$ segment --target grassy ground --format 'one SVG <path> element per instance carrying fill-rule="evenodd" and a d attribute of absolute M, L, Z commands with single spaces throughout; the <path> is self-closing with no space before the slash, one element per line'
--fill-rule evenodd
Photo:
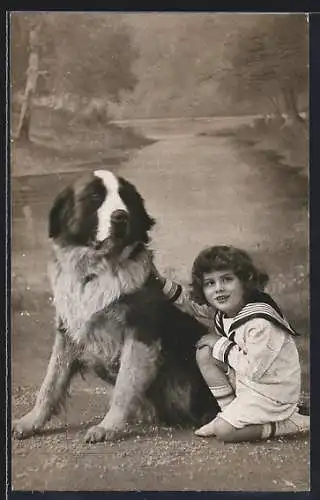
<path fill-rule="evenodd" d="M 128 160 L 132 152 L 147 145 L 152 144 L 154 140 L 147 138 L 129 126 L 122 128 L 108 122 L 104 124 L 98 123 L 92 123 L 89 128 L 86 123 L 77 121 L 74 116 L 61 112 L 55 112 L 41 108 L 35 110 L 32 116 L 31 129 L 31 143 L 12 140 L 11 145 L 11 175 L 16 176 L 56 173 L 85 169 L 91 166 L 115 166 Z M 18 121 L 18 116 L 16 112 L 12 117 L 11 127 L 13 132 L 12 136 L 14 137 Z"/>
<path fill-rule="evenodd" d="M 268 120 L 263 118 L 256 118 L 249 124 L 245 124 L 235 128 L 226 128 L 215 131 L 204 132 L 200 135 L 208 135 L 232 137 L 235 142 L 241 147 L 245 149 L 248 155 L 254 156 L 256 160 L 269 161 L 283 166 L 287 166 L 296 169 L 304 175 L 308 176 L 309 158 L 309 152 L 308 129 L 307 122 L 289 126 L 285 126 L 276 118 Z"/>

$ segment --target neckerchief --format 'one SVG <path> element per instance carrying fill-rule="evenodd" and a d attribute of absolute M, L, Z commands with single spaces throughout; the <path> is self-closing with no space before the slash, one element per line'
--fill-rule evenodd
<path fill-rule="evenodd" d="M 291 326 L 283 315 L 280 308 L 272 298 L 266 292 L 255 291 L 248 299 L 248 301 L 245 305 L 234 318 L 229 328 L 229 332 L 228 334 L 224 331 L 223 322 L 224 312 L 217 310 L 214 317 L 214 324 L 218 333 L 229 338 L 230 340 L 234 340 L 235 330 L 251 319 L 262 318 L 267 320 L 286 331 L 290 334 L 295 336 L 299 334 Z"/>

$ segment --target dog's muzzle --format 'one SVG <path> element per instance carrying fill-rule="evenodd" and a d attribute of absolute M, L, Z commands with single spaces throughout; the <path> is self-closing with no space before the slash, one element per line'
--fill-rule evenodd
<path fill-rule="evenodd" d="M 117 237 L 122 237 L 126 235 L 129 221 L 129 213 L 124 210 L 119 209 L 112 212 L 111 216 L 111 220 L 112 234 L 116 236 Z"/>

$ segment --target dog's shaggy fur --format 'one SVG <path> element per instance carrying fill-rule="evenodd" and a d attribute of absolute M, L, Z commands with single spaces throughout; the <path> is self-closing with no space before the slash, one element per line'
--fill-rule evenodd
<path fill-rule="evenodd" d="M 95 442 L 112 437 L 123 430 L 139 404 L 145 401 L 153 408 L 155 417 L 168 424 L 201 424 L 215 416 L 218 407 L 198 369 L 195 358 L 195 344 L 207 329 L 190 316 L 182 312 L 165 297 L 152 271 L 152 252 L 148 247 L 150 230 L 155 222 L 147 213 L 143 199 L 131 183 L 107 171 L 97 171 L 91 176 L 80 179 L 75 185 L 67 187 L 55 200 L 49 216 L 49 235 L 53 244 L 54 257 L 50 270 L 57 324 L 56 336 L 47 372 L 33 409 L 13 425 L 14 435 L 19 438 L 28 436 L 37 431 L 59 410 L 64 401 L 71 379 L 76 373 L 91 370 L 114 387 L 108 412 L 99 424 L 89 429 L 86 435 L 86 441 Z"/>

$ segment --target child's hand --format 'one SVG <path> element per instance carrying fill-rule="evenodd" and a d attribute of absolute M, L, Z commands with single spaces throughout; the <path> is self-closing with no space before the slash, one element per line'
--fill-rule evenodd
<path fill-rule="evenodd" d="M 199 349 L 202 347 L 207 346 L 213 349 L 213 348 L 215 344 L 221 337 L 215 333 L 213 332 L 214 333 L 207 334 L 200 338 L 196 345 L 196 348 Z"/>
<path fill-rule="evenodd" d="M 153 262 L 152 264 L 151 273 L 160 283 L 162 287 L 165 284 L 166 280 L 163 276 L 161 276 L 154 264 Z"/>
<path fill-rule="evenodd" d="M 197 343 L 195 348 L 200 349 L 204 347 L 208 347 L 212 350 L 215 344 L 221 337 L 215 333 L 211 333 L 206 335 L 204 335 Z M 214 361 L 215 365 L 220 367 L 226 374 L 228 370 L 228 365 L 216 359 Z"/>

